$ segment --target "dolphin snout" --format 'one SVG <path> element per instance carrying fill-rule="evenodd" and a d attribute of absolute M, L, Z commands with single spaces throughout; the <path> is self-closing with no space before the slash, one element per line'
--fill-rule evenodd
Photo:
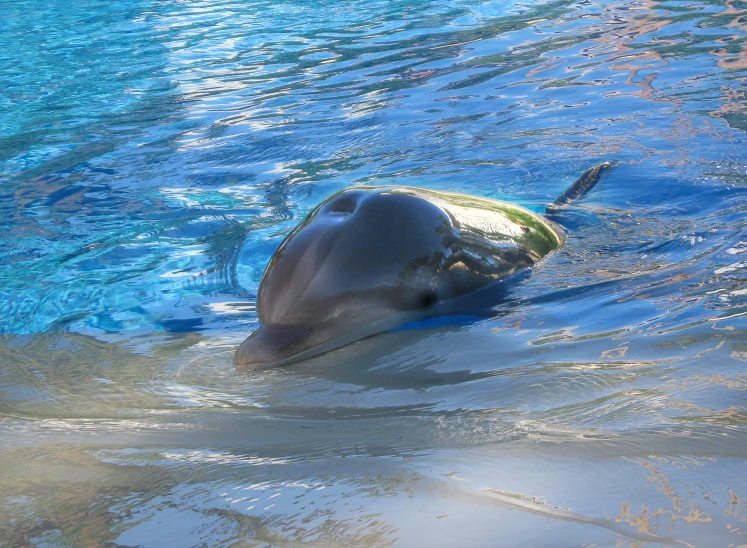
<path fill-rule="evenodd" d="M 306 325 L 278 325 L 268 324 L 262 326 L 243 342 L 238 348 L 234 357 L 234 364 L 240 369 L 261 369 L 275 366 L 307 349 L 311 331 Z"/>

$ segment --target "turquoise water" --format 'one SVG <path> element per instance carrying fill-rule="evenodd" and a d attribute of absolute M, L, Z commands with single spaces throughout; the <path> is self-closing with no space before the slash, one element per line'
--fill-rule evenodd
<path fill-rule="evenodd" d="M 737 546 L 747 544 L 747 6 L 742 1 L 484 2 L 475 1 L 367 2 L 41 2 L 30 0 L 0 4 L 0 332 L 0 544 L 46 546 Z M 230 363 L 235 347 L 258 325 L 254 302 L 263 269 L 282 239 L 321 199 L 352 185 L 399 184 L 506 199 L 540 211 L 586 168 L 605 159 L 619 162 L 583 202 L 567 211 L 568 245 L 518 281 L 494 318 L 388 332 L 286 368 L 238 374 Z"/>

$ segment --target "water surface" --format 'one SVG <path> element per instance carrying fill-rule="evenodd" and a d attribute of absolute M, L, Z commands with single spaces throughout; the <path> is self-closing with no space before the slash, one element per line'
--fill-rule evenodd
<path fill-rule="evenodd" d="M 747 232 L 747 5 L 739 1 L 513 2 L 447 1 L 256 2 L 214 1 L 52 2 L 25 0 L 0 6 L 0 178 L 0 540 L 10 546 L 82 546 L 737 546 L 747 544 Z M 254 302 L 264 267 L 283 238 L 318 202 L 353 185 L 401 184 L 510 200 L 540 211 L 586 168 L 605 159 L 618 162 L 591 195 L 565 213 L 569 243 L 518 281 L 495 317 L 435 324 L 385 333 L 301 363 L 263 372 L 237 373 L 230 362 L 236 346 L 258 325 Z"/>

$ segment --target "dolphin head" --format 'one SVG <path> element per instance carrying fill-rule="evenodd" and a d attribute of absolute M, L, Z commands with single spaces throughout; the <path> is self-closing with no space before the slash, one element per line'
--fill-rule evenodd
<path fill-rule="evenodd" d="M 395 188 L 369 187 L 351 189 L 332 196 L 311 213 L 283 242 L 269 263 L 259 287 L 257 307 L 262 326 L 241 344 L 233 360 L 238 367 L 250 369 L 272 367 L 323 352 L 375 333 L 381 332 L 416 318 L 443 298 L 443 284 L 439 283 L 439 267 L 445 262 L 458 238 L 449 215 L 440 207 L 421 197 Z"/>
<path fill-rule="evenodd" d="M 563 231 L 542 217 L 519 206 L 485 198 L 404 187 L 358 187 L 334 195 L 319 206 L 285 239 L 269 263 L 260 285 L 257 306 L 262 326 L 240 345 L 233 362 L 241 368 L 264 368 L 299 360 L 436 313 L 457 313 L 462 306 L 471 306 L 464 297 L 539 260 L 564 243 Z"/>

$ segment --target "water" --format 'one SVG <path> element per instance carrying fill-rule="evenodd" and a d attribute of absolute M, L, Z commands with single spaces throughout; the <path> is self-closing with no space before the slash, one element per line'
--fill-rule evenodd
<path fill-rule="evenodd" d="M 511 2 L 449 1 L 254 2 L 214 1 L 46 2 L 27 0 L 0 4 L 0 363 L 0 544 L 15 546 L 541 546 L 737 546 L 747 544 L 747 137 L 747 5 L 740 1 Z M 511 200 L 539 211 L 586 168 L 603 159 L 620 162 L 581 205 L 568 210 L 569 243 L 517 283 L 497 317 L 422 326 L 382 334 L 307 361 L 269 371 L 237 374 L 230 363 L 235 348 L 257 325 L 254 300 L 263 269 L 282 238 L 322 199 L 350 185 L 395 183 Z"/>

